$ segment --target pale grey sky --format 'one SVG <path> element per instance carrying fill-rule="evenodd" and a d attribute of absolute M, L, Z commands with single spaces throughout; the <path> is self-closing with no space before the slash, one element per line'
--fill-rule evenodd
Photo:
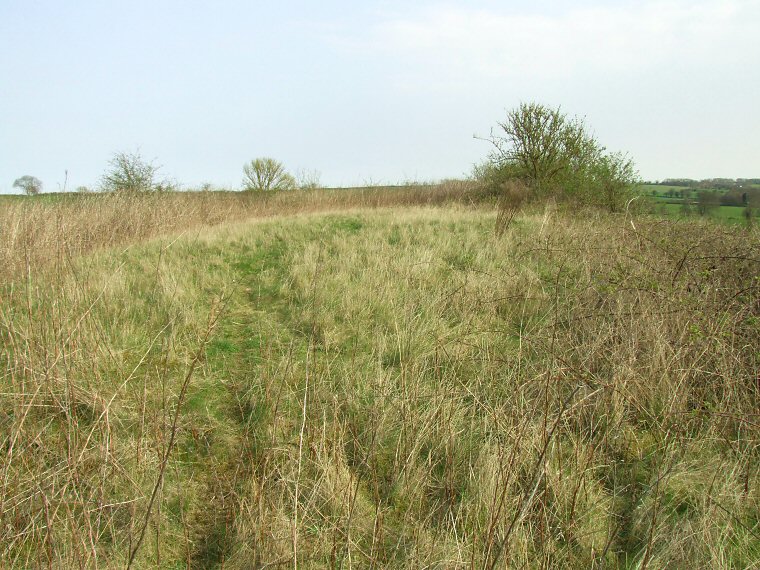
<path fill-rule="evenodd" d="M 163 166 L 160 173 L 189 187 L 205 182 L 239 188 L 243 163 L 257 156 L 274 156 L 292 170 L 319 171 L 325 185 L 348 185 L 462 176 L 489 153 L 487 144 L 472 137 L 484 134 L 520 101 L 538 101 L 586 118 L 602 143 L 612 150 L 629 151 L 644 178 L 685 177 L 760 177 L 760 0 L 507 2 L 297 1 L 278 2 L 135 0 L 129 2 L 0 0 L 0 192 L 11 192 L 13 180 L 27 173 L 42 179 L 46 191 L 58 191 L 68 169 L 68 187 L 95 186 L 116 151 L 135 151 Z"/>

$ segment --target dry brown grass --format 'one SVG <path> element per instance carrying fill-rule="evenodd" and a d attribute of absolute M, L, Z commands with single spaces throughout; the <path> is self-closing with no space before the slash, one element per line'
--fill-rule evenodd
<path fill-rule="evenodd" d="M 0 555 L 4 567 L 125 567 L 132 556 L 134 567 L 299 568 L 752 568 L 760 559 L 760 278 L 760 234 L 703 224 L 624 219 L 591 211 L 563 213 L 555 208 L 515 216 L 498 238 L 493 232 L 495 213 L 455 205 L 437 208 L 356 209 L 345 212 L 277 217 L 165 236 L 156 217 L 157 239 L 137 243 L 125 233 L 119 247 L 58 262 L 55 252 L 6 281 L 0 313 L 0 426 L 2 430 Z M 292 207 L 302 212 L 323 209 L 307 203 Z M 366 206 L 388 204 L 368 194 Z"/>
<path fill-rule="evenodd" d="M 0 282 L 18 278 L 30 265 L 34 268 L 56 260 L 60 261 L 99 249 L 130 244 L 161 235 L 191 231 L 202 227 L 254 218 L 354 208 L 370 208 L 439 205 L 452 202 L 471 203 L 476 197 L 477 185 L 464 181 L 449 181 L 434 185 L 330 189 L 269 193 L 239 192 L 133 193 L 45 196 L 34 199 L 5 198 L 0 204 Z"/>

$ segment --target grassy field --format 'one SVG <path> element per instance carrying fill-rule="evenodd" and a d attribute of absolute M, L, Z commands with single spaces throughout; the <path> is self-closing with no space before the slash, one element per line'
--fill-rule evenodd
<path fill-rule="evenodd" d="M 694 220 L 630 219 L 588 211 L 567 212 L 548 206 L 520 213 L 501 238 L 494 235 L 495 211 L 470 205 L 465 191 L 439 188 L 383 194 L 279 198 L 265 206 L 230 196 L 99 198 L 28 208 L 4 206 L 0 323 L 0 425 L 2 429 L 0 557 L 2 568 L 519 568 L 753 568 L 760 564 L 760 233 Z"/>
<path fill-rule="evenodd" d="M 652 213 L 668 218 L 687 218 L 698 215 L 696 199 L 696 195 L 700 190 L 676 186 L 647 184 L 639 186 L 639 192 L 652 201 Z M 740 206 L 718 205 L 709 209 L 705 214 L 710 220 L 727 225 L 746 225 L 748 221 L 746 215 L 745 208 Z M 684 209 L 684 201 L 681 194 L 686 189 L 690 194 L 688 207 Z M 708 189 L 708 191 L 721 195 L 726 193 L 726 190 L 714 189 Z M 760 215 L 760 210 L 755 209 L 753 218 L 757 219 Z M 749 188 L 755 188 L 755 185 L 750 185 Z"/>
<path fill-rule="evenodd" d="M 34 269 L 106 247 L 126 245 L 173 232 L 193 232 L 201 228 L 231 221 L 297 213 L 337 210 L 353 207 L 375 208 L 396 206 L 431 205 L 454 202 L 471 203 L 477 199 L 478 189 L 470 182 L 451 181 L 442 184 L 405 187 L 378 187 L 271 193 L 241 192 L 175 192 L 134 195 L 129 193 L 95 194 L 43 194 L 34 197 L 20 196 L 0 196 L 0 283 Z"/>
<path fill-rule="evenodd" d="M 708 211 L 705 215 L 709 220 L 725 224 L 742 226 L 747 224 L 747 220 L 744 207 L 734 206 L 719 206 Z M 682 204 L 672 203 L 663 203 L 655 205 L 654 212 L 668 218 L 675 218 L 686 219 L 697 216 L 696 210 L 696 206 L 690 206 L 689 212 L 685 212 Z M 754 217 L 760 216 L 760 211 Z"/>
<path fill-rule="evenodd" d="M 691 189 L 679 186 L 652 184 L 642 184 L 640 187 L 640 191 L 644 194 L 653 196 L 657 198 L 667 198 L 669 192 L 679 193 L 685 189 L 690 191 Z"/>

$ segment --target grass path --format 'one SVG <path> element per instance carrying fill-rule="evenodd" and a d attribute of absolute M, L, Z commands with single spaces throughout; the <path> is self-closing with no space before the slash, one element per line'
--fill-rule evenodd
<path fill-rule="evenodd" d="M 446 207 L 294 216 L 200 231 L 69 262 L 6 288 L 0 314 L 3 348 L 2 426 L 5 432 L 2 557 L 5 566 L 123 567 L 138 535 L 151 491 L 159 482 L 157 500 L 133 567 L 466 568 L 535 567 L 565 568 L 750 567 L 760 559 L 760 482 L 756 414 L 760 331 L 756 289 L 757 263 L 741 254 L 757 236 L 720 229 L 642 221 L 637 235 L 615 217 L 571 218 L 550 210 L 520 217 L 500 240 L 493 236 L 493 217 L 477 209 Z M 176 440 L 162 481 L 156 477 L 179 405 Z M 225 308 L 207 344 L 200 341 L 222 297 Z M 203 355 L 182 400 L 181 388 L 197 350 Z"/>

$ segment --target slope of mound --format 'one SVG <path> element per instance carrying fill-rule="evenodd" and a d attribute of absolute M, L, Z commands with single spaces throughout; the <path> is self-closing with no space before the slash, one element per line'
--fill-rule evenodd
<path fill-rule="evenodd" d="M 746 568 L 760 561 L 760 415 L 760 235 L 693 223 L 635 222 L 597 214 L 581 219 L 550 211 L 517 217 L 501 238 L 493 236 L 494 215 L 458 206 L 286 216 L 219 227 L 61 260 L 4 285 L 0 309 L 2 466 L 0 552 L 4 567 L 258 568 L 284 566 L 323 568 L 680 567 Z"/>

